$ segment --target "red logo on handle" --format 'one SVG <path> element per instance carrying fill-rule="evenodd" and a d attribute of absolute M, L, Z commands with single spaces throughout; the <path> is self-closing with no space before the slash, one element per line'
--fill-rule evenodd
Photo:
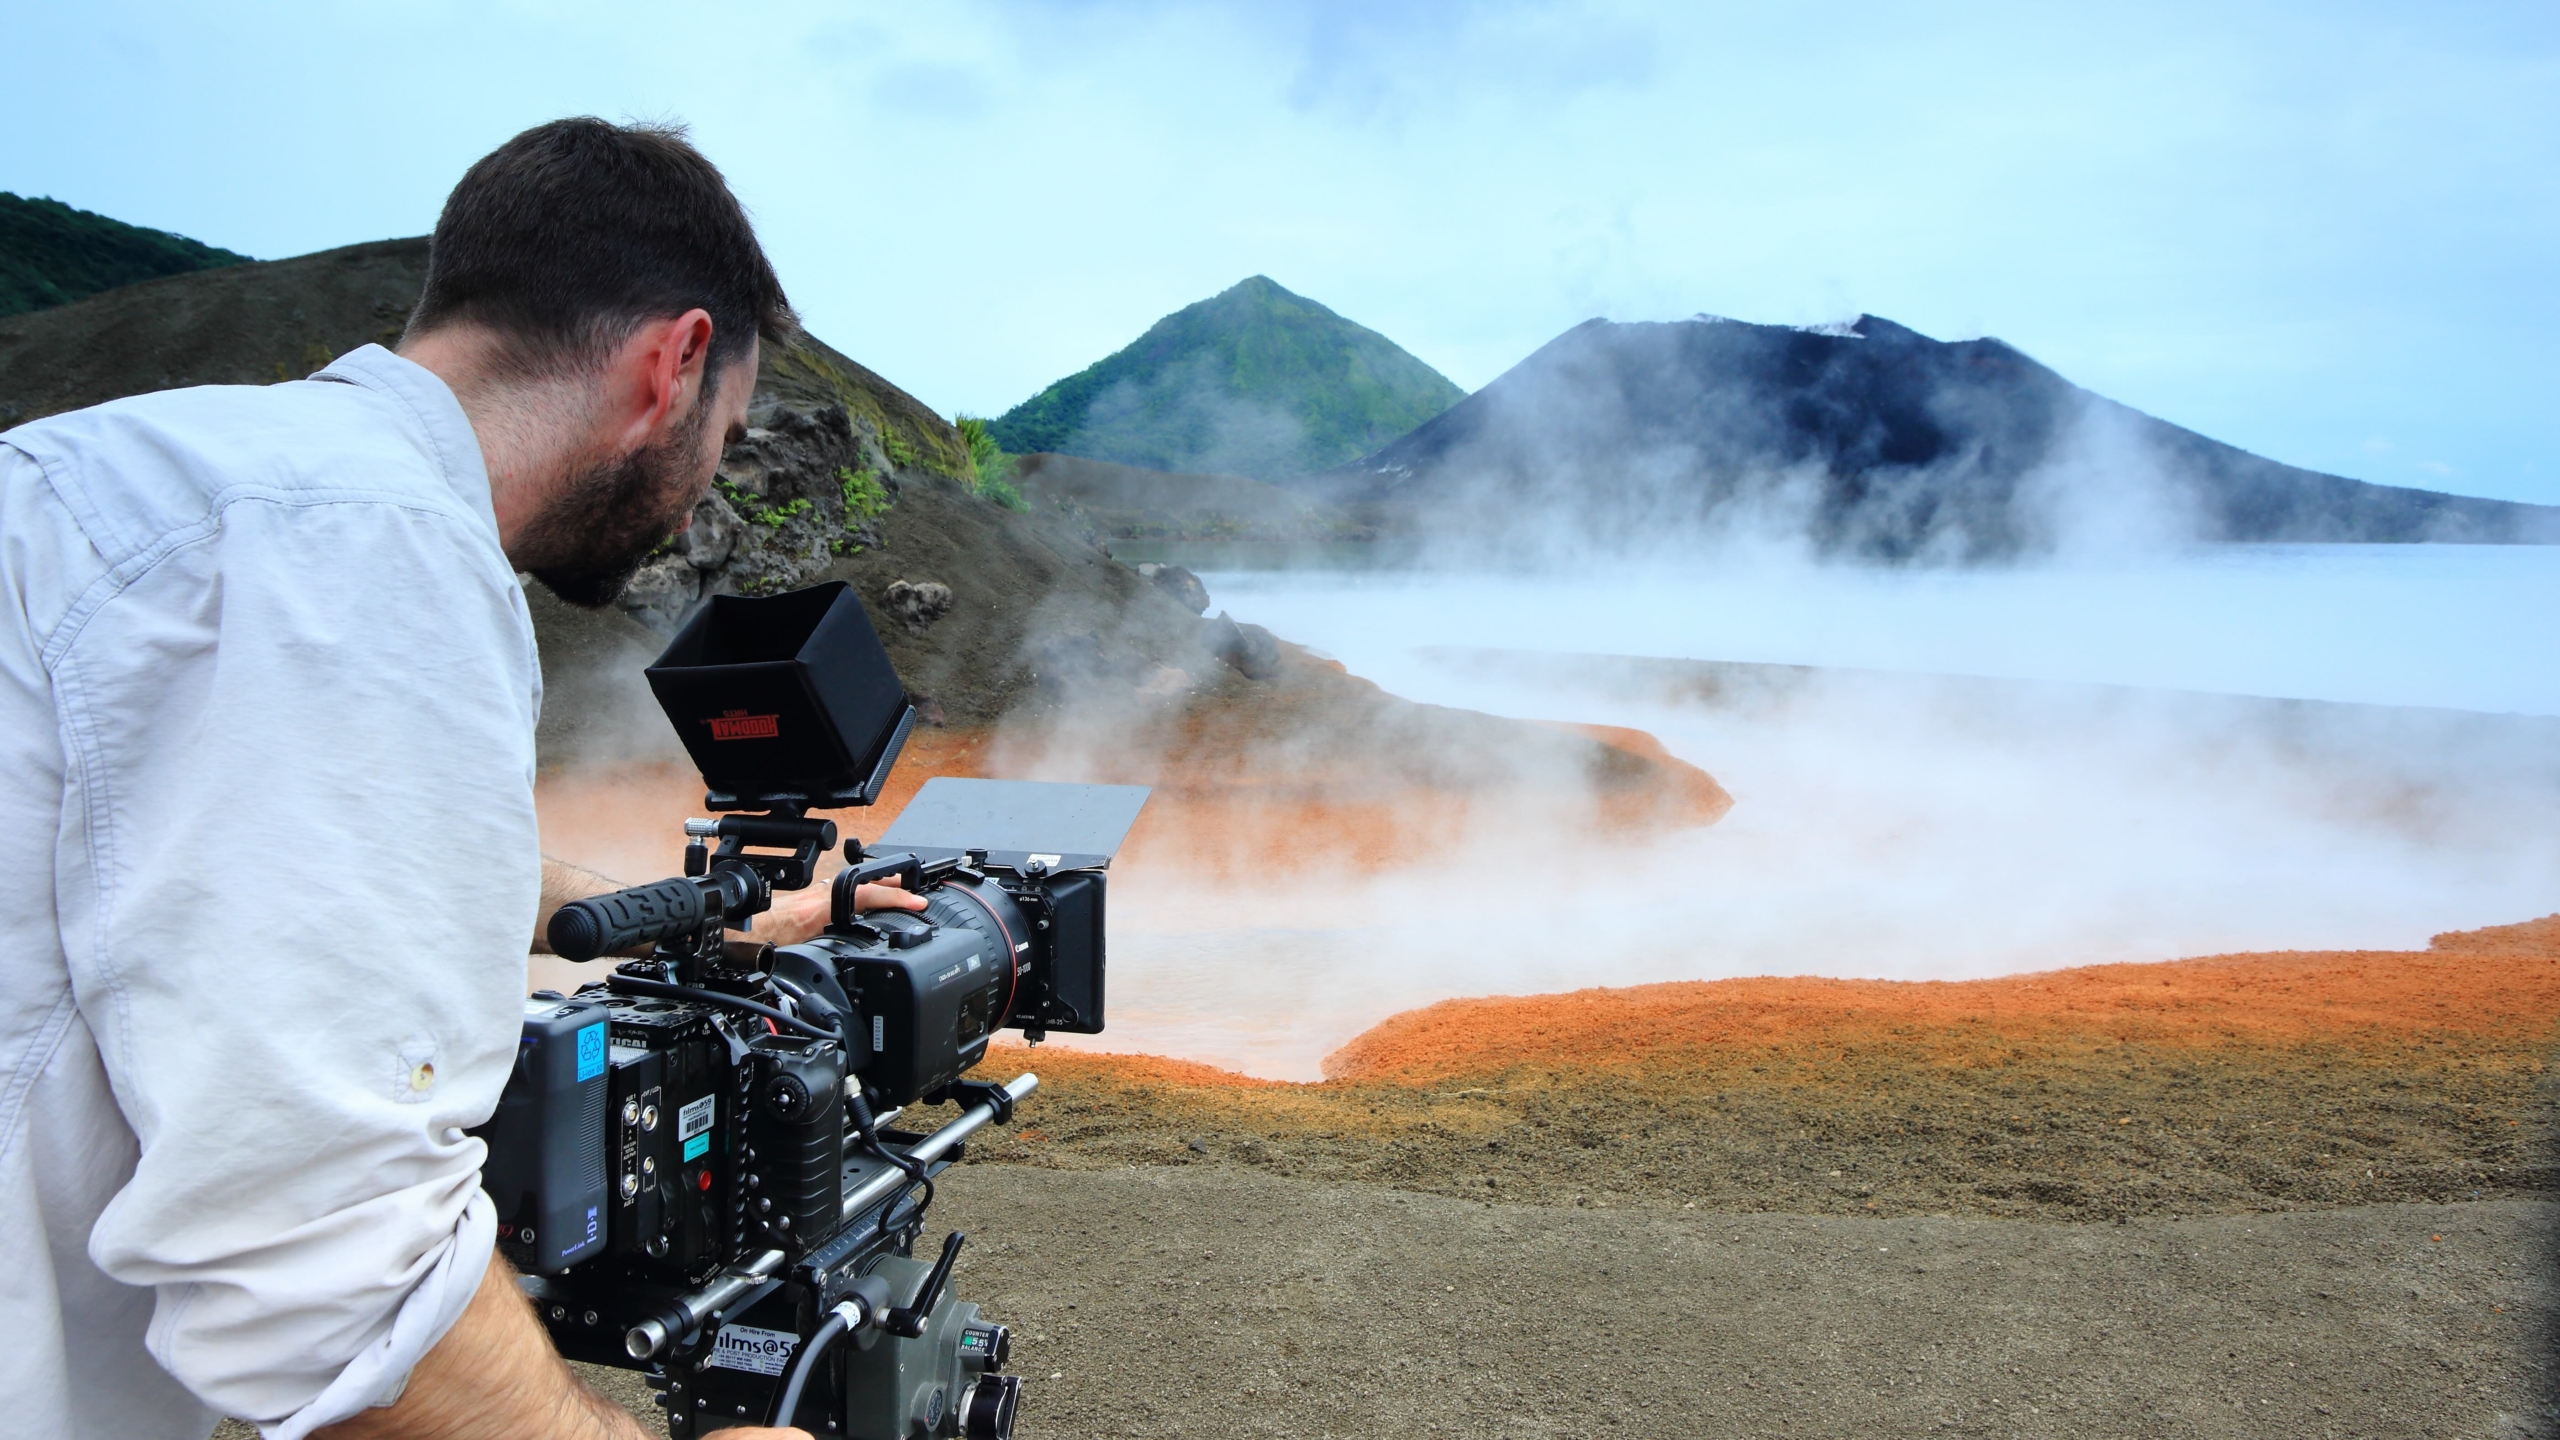
<path fill-rule="evenodd" d="M 778 714 L 753 715 L 741 710 L 732 710 L 720 717 L 707 719 L 714 741 L 765 739 L 778 738 Z"/>

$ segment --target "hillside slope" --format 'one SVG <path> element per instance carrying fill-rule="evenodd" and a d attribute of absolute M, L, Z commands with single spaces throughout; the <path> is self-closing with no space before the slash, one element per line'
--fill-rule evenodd
<path fill-rule="evenodd" d="M 2213 541 L 2560 542 L 2560 510 L 2366 483 L 2281 465 L 2096 396 L 1997 339 L 1943 343 L 1874 315 L 1849 324 L 1802 329 L 1700 317 L 1687 322 L 1620 324 L 1594 320 L 1566 332 L 1465 401 L 1363 459 L 1300 485 L 1395 529 L 1431 529 L 1481 540 L 1580 530 L 1574 538 L 1622 542 L 1727 526 L 1800 535 L 1820 551 L 1887 559 L 1989 560 L 2052 548 L 2080 526 Z"/>
<path fill-rule="evenodd" d="M 53 307 L 141 280 L 247 262 L 247 257 L 168 232 L 136 226 L 43 197 L 23 197 L 0 190 L 0 317 Z"/>
<path fill-rule="evenodd" d="M 1036 453 L 1022 457 L 1017 473 L 1024 495 L 1074 511 L 1111 539 L 1295 541 L 1371 538 L 1345 512 L 1274 484 L 1233 475 L 1172 474 L 1067 455 Z"/>
<path fill-rule="evenodd" d="M 675 624 L 706 595 L 763 593 L 842 578 L 861 594 L 903 681 L 930 723 L 983 737 L 1001 723 L 1017 749 L 1075 755 L 1070 773 L 1123 775 L 1148 784 L 1201 775 L 1212 762 L 1245 776 L 1245 792 L 1278 775 L 1321 792 L 1373 797 L 1399 786 L 1459 795 L 1531 785 L 1564 786 L 1615 812 L 1656 793 L 1680 795 L 1685 770 L 1581 735 L 1398 700 L 1252 628 L 1209 619 L 1108 555 L 1078 515 L 1052 501 L 1019 511 L 976 492 L 958 432 L 904 390 L 810 336 L 765 356 L 745 438 L 725 451 L 716 488 L 613 610 L 581 612 L 527 586 L 546 679 L 539 748 L 546 768 L 672 755 L 677 747 L 639 675 Z M 0 322 L 0 425 L 176 384 L 255 383 L 297 378 L 358 344 L 395 341 L 424 273 L 424 239 L 382 242 L 149 282 Z"/>
<path fill-rule="evenodd" d="M 423 284 L 428 241 L 413 237 L 357 244 L 283 260 L 248 263 L 129 285 L 70 305 L 0 319 L 0 427 L 149 390 L 204 384 L 259 384 L 303 377 L 363 343 L 395 343 Z M 812 338 L 795 350 L 767 357 L 761 384 L 781 399 L 841 403 L 897 435 L 899 446 L 929 468 L 955 472 L 962 452 L 949 424 L 894 385 Z"/>
<path fill-rule="evenodd" d="M 1438 415 L 1464 396 L 1455 385 L 1384 337 L 1257 275 L 1158 321 L 1132 345 L 1051 386 L 992 422 L 996 439 L 1011 453 L 1053 452 L 1163 471 L 1232 474 L 1267 480 L 1342 464 Z"/>

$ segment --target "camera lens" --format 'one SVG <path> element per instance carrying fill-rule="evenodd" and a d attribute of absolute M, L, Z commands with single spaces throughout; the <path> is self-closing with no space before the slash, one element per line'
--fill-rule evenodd
<path fill-rule="evenodd" d="M 988 1374 L 977 1379 L 966 1393 L 959 1408 L 963 1440 L 1012 1440 L 1021 1384 L 1018 1376 Z"/>

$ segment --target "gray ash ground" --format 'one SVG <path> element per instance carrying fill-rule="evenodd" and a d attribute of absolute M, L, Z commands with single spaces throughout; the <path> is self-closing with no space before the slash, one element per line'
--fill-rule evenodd
<path fill-rule="evenodd" d="M 1966 1434 L 2188 1436 L 2528 1436 L 2557 1430 L 2548 1382 L 2555 1300 L 2547 1247 L 2560 1207 L 2532 1201 L 2396 1205 L 2094 1225 L 1946 1216 L 1890 1218 L 1592 1209 L 1465 1201 L 1368 1185 L 1299 1181 L 1222 1165 L 1074 1173 L 977 1163 L 948 1177 L 935 1224 L 970 1232 L 961 1293 L 1017 1328 L 1016 1369 L 1030 1377 L 1020 1430 L 1025 1437 L 1648 1437 Z M 632 1376 L 589 1371 L 610 1393 L 651 1411 Z"/>

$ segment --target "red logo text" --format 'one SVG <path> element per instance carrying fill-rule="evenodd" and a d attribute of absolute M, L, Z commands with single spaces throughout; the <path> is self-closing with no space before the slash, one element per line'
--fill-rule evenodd
<path fill-rule="evenodd" d="M 779 714 L 754 715 L 741 711 L 731 711 L 720 717 L 707 720 L 714 741 L 747 740 L 777 738 Z"/>

